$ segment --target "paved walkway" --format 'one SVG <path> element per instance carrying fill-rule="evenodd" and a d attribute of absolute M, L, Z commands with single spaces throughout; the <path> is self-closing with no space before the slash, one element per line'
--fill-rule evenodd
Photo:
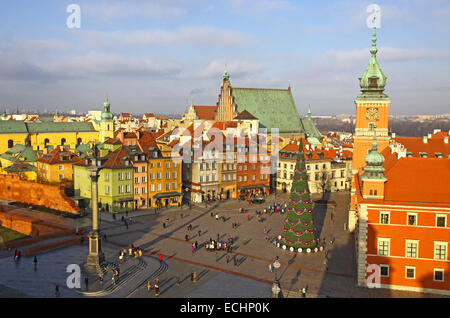
<path fill-rule="evenodd" d="M 271 297 L 271 286 L 276 274 L 269 271 L 269 264 L 273 262 L 276 256 L 280 257 L 281 266 L 277 274 L 286 296 L 296 296 L 299 289 L 308 286 L 308 296 L 317 297 L 437 297 L 437 295 L 380 290 L 371 290 L 356 286 L 356 270 L 354 256 L 354 236 L 343 229 L 347 219 L 349 193 L 335 193 L 332 197 L 337 203 L 332 221 L 331 216 L 332 209 L 316 206 L 313 211 L 315 222 L 321 241 L 325 238 L 326 246 L 325 251 L 308 255 L 290 252 L 278 248 L 265 240 L 264 228 L 269 229 L 269 237 L 275 237 L 282 232 L 285 215 L 275 214 L 266 217 L 263 223 L 256 221 L 255 210 L 263 210 L 268 204 L 273 203 L 272 198 L 262 205 L 252 205 L 234 200 L 226 202 L 222 201 L 213 206 L 197 206 L 192 208 L 160 210 L 156 214 L 151 210 L 129 213 L 133 220 L 127 229 L 120 220 L 120 214 L 115 221 L 111 215 L 102 213 L 101 227 L 107 238 L 105 245 L 110 260 L 117 259 L 117 252 L 123 247 L 133 244 L 144 249 L 145 253 L 144 259 L 150 268 L 131 281 L 127 288 L 109 296 L 114 297 L 155 297 L 153 292 L 149 293 L 145 283 L 148 278 L 153 282 L 157 276 L 160 280 L 160 297 Z M 42 283 L 45 297 L 52 297 L 55 282 L 63 283 L 66 277 L 65 266 L 71 263 L 84 262 L 87 254 L 87 244 L 54 251 L 39 257 L 51 267 L 51 260 L 55 261 L 54 273 L 47 273 L 48 285 L 42 277 L 30 285 L 36 286 Z M 0 281 L 10 271 L 14 274 L 6 286 L 33 296 L 39 295 L 38 288 L 29 286 L 21 280 L 36 280 L 32 270 L 31 257 L 22 268 L 15 267 L 12 258 L 0 259 L 0 266 L 6 265 L 4 274 L 0 274 Z M 192 254 L 191 244 L 197 240 L 200 245 L 211 238 L 216 240 L 218 233 L 220 238 L 225 241 L 229 236 L 233 236 L 235 248 L 231 256 L 236 257 L 237 265 L 232 261 L 227 262 L 225 252 L 211 252 L 201 249 Z M 157 272 L 159 263 L 152 264 L 158 254 L 162 254 L 167 267 L 164 271 Z M 66 290 L 62 296 L 67 297 L 80 297 L 81 294 Z M 277 196 L 277 203 L 287 202 L 287 193 Z M 197 282 L 190 282 L 190 274 L 194 270 L 199 276 Z M 211 213 L 226 217 L 226 222 L 211 217 Z M 88 230 L 89 219 L 85 218 L 78 224 L 85 224 Z M 248 210 L 244 214 L 237 211 L 242 205 Z M 329 258 L 328 269 L 324 263 L 325 255 Z M 236 229 L 231 228 L 232 222 L 240 223 Z M 187 230 L 188 224 L 192 224 L 192 231 Z M 184 240 L 187 233 L 190 237 L 189 241 Z M 334 244 L 328 243 L 334 237 Z M 21 268 L 25 271 L 21 277 Z M 249 222 L 247 215 L 252 216 Z M 197 230 L 201 230 L 200 237 Z M 180 283 L 176 283 L 178 276 Z"/>

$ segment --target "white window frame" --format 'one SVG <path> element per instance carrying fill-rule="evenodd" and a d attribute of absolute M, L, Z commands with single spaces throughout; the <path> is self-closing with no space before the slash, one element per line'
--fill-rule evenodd
<path fill-rule="evenodd" d="M 405 241 L 405 257 L 408 258 L 418 258 L 419 254 L 419 240 L 415 240 L 407 239 Z M 408 244 L 415 244 L 416 246 L 416 255 L 415 257 L 409 256 L 408 255 Z"/>
<path fill-rule="evenodd" d="M 377 255 L 380 256 L 390 256 L 390 238 L 377 238 Z M 383 254 L 380 254 L 380 243 L 382 242 L 387 242 L 388 244 L 388 248 L 387 255 Z"/>
<path fill-rule="evenodd" d="M 105 188 L 105 194 L 109 194 L 109 185 L 106 185 Z"/>
<path fill-rule="evenodd" d="M 418 213 L 407 213 L 406 224 L 408 226 L 417 226 L 418 224 Z M 410 225 L 409 222 L 409 216 L 415 216 L 415 223 L 414 225 Z"/>
<path fill-rule="evenodd" d="M 380 267 L 380 277 L 389 277 L 390 273 L 390 269 L 389 264 L 381 264 L 379 265 Z M 381 267 L 382 269 L 383 267 L 387 268 L 388 273 L 386 274 L 388 275 L 383 275 L 381 271 Z"/>
<path fill-rule="evenodd" d="M 447 226 L 447 215 L 445 214 L 436 214 L 436 220 L 435 218 L 436 227 L 441 228 L 446 228 Z M 439 218 L 442 217 L 444 218 L 444 225 L 443 227 L 439 226 L 438 225 L 438 218 Z"/>
<path fill-rule="evenodd" d="M 405 278 L 408 279 L 415 279 L 416 277 L 416 267 L 414 266 L 405 266 Z M 408 277 L 407 275 L 408 269 L 413 269 L 414 271 L 414 277 Z"/>
<path fill-rule="evenodd" d="M 434 241 L 434 243 L 433 256 L 434 260 L 446 261 L 448 258 L 448 242 L 436 241 Z M 445 257 L 442 259 L 436 257 L 436 251 L 438 246 L 444 246 L 445 248 Z"/>
<path fill-rule="evenodd" d="M 445 280 L 445 270 L 442 268 L 434 268 L 433 271 L 433 281 L 440 282 L 444 282 Z M 442 280 L 436 280 L 435 277 L 437 271 L 442 272 Z"/>

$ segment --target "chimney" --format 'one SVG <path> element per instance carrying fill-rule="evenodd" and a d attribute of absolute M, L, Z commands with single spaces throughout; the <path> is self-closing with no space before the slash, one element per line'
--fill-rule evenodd
<path fill-rule="evenodd" d="M 396 133 L 393 132 L 392 134 L 392 138 L 396 138 Z"/>
<path fill-rule="evenodd" d="M 424 136 L 423 139 L 423 143 L 426 144 L 427 144 L 427 136 Z"/>
<path fill-rule="evenodd" d="M 434 129 L 433 134 L 437 134 L 437 133 L 441 132 L 441 129 Z"/>
<path fill-rule="evenodd" d="M 447 144 L 448 144 L 448 136 L 445 136 L 444 139 L 444 143 Z"/>
<path fill-rule="evenodd" d="M 430 132 L 428 135 L 429 140 L 432 136 L 432 134 Z"/>

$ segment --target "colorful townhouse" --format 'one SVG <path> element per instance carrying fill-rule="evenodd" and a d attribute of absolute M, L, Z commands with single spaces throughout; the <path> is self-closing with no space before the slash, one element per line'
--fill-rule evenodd
<path fill-rule="evenodd" d="M 143 209 L 148 208 L 148 171 L 147 173 L 148 166 L 148 162 L 146 154 L 137 146 L 123 146 L 123 148 L 128 155 L 128 159 L 129 158 L 133 167 L 133 183 L 134 205 L 134 210 Z"/>
<path fill-rule="evenodd" d="M 100 159 L 102 164 L 102 168 L 99 173 L 98 186 L 98 193 L 100 209 L 107 212 L 120 212 L 133 210 L 134 206 L 133 183 L 133 167 L 126 151 L 121 147 Z M 74 185 L 75 197 L 78 198 L 80 208 L 90 206 L 91 190 L 91 181 L 87 167 L 92 164 L 92 158 L 86 158 L 83 163 L 78 163 L 73 165 L 74 175 Z"/>
<path fill-rule="evenodd" d="M 352 152 L 348 150 L 324 148 L 317 148 L 306 140 L 303 140 L 306 167 L 308 174 L 308 183 L 311 193 L 332 192 L 349 190 L 351 185 Z M 289 192 L 291 188 L 293 175 L 295 170 L 296 157 L 298 153 L 299 141 L 294 140 L 279 151 L 278 167 L 276 179 L 277 190 L 285 192 Z"/>
<path fill-rule="evenodd" d="M 245 138 L 245 144 L 241 147 L 237 146 L 236 154 L 237 152 L 237 185 L 238 197 L 241 199 L 247 199 L 269 195 L 270 191 L 270 156 L 263 147 L 248 138 Z M 256 152 L 252 150 L 253 148 Z"/>
<path fill-rule="evenodd" d="M 83 162 L 77 155 L 66 148 L 57 147 L 49 153 L 42 155 L 37 161 L 37 169 L 38 181 L 47 183 L 54 184 L 66 183 L 68 186 L 73 184 L 73 164 L 79 163 Z"/>
<path fill-rule="evenodd" d="M 147 179 L 148 187 L 147 191 L 148 195 L 148 202 L 147 207 L 150 208 L 176 206 L 181 205 L 182 201 L 182 168 L 181 159 L 176 157 L 165 157 L 159 149 L 154 136 L 151 132 L 139 131 L 135 133 L 138 135 L 137 144 L 141 151 L 146 155 L 148 163 L 147 170 Z"/>

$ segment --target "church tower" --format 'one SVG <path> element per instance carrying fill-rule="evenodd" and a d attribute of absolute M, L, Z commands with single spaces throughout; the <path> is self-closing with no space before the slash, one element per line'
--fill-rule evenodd
<path fill-rule="evenodd" d="M 230 121 L 238 115 L 231 91 L 231 85 L 229 80 L 230 76 L 226 68 L 223 74 L 223 79 L 221 87 L 221 92 L 219 96 L 219 100 L 217 104 L 215 119 L 217 121 Z"/>
<path fill-rule="evenodd" d="M 361 90 L 361 94 L 356 97 L 356 120 L 354 137 L 353 164 L 352 168 L 353 173 L 357 173 L 365 164 L 365 157 L 371 147 L 373 136 L 378 140 L 377 144 L 378 152 L 389 146 L 388 125 L 388 116 L 390 101 L 387 95 L 383 93 L 386 83 L 387 78 L 383 73 L 377 61 L 376 55 L 377 51 L 376 42 L 376 28 L 373 29 L 372 47 L 370 50 L 371 56 L 368 67 L 365 72 L 359 79 Z"/>
<path fill-rule="evenodd" d="M 110 138 L 114 138 L 114 124 L 113 115 L 110 111 L 110 104 L 107 96 L 104 103 L 104 109 L 101 115 L 100 130 L 99 137 L 99 141 L 103 143 L 104 142 L 108 139 Z"/>

